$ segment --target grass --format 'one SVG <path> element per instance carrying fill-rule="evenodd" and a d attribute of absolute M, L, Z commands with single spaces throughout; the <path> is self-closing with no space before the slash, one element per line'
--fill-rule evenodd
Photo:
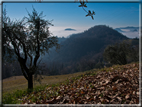
<path fill-rule="evenodd" d="M 28 94 L 27 87 L 28 84 L 26 78 L 25 80 L 24 76 L 15 76 L 13 77 L 12 77 L 5 79 L 2 81 L 3 85 L 2 90 L 3 88 L 3 96 L 2 100 L 3 104 L 19 104 L 22 102 L 17 99 L 19 99 L 23 96 L 24 96 Z M 34 81 L 34 87 L 33 92 L 35 93 L 39 92 L 43 90 L 45 90 L 45 88 L 51 87 L 53 88 L 62 84 L 67 84 L 69 83 L 69 79 L 73 79 L 71 80 L 75 81 L 81 77 L 86 74 L 86 75 L 91 74 L 89 73 L 96 70 L 91 70 L 89 71 L 83 72 L 79 72 L 71 74 L 62 75 L 48 76 L 43 76 L 43 79 L 41 80 L 41 84 L 38 82 Z M 53 96 L 49 94 L 45 97 L 48 97 Z M 34 96 L 32 96 L 31 99 L 34 100 Z M 58 93 L 54 93 L 52 94 L 56 94 Z"/>
<path fill-rule="evenodd" d="M 11 77 L 3 80 L 2 82 L 3 84 L 2 83 L 3 94 L 6 93 L 11 93 L 17 90 L 23 90 L 27 89 L 28 83 L 26 79 L 25 80 L 24 76 L 13 76 L 15 77 Z M 82 75 L 86 72 L 79 72 L 77 73 L 69 74 L 65 75 L 61 75 L 49 76 L 43 76 L 42 75 L 43 79 L 41 79 L 41 85 L 39 82 L 35 81 L 33 82 L 34 88 L 38 86 L 49 85 L 59 83 L 64 81 L 70 78 L 75 77 L 79 75 Z"/>

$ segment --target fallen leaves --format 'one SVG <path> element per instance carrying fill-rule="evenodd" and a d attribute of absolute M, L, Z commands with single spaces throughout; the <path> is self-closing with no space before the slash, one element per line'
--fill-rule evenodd
<path fill-rule="evenodd" d="M 22 98 L 21 100 L 23 104 L 27 103 L 28 104 L 34 103 L 45 104 L 138 104 L 139 102 L 139 78 L 138 80 L 139 74 L 139 64 L 128 64 L 115 68 L 111 67 L 109 71 L 103 70 L 103 72 L 101 72 L 95 75 L 83 75 L 82 77 L 68 80 L 68 83 L 64 84 L 59 85 L 61 86 L 52 87 L 48 86 L 45 90 L 37 93 L 33 93 Z"/>

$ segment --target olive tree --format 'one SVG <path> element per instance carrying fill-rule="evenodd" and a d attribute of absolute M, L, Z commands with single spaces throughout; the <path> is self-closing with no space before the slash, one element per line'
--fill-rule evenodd
<path fill-rule="evenodd" d="M 137 48 L 134 48 L 134 45 L 129 43 L 121 42 L 123 43 L 118 43 L 120 44 L 116 43 L 115 45 L 110 45 L 106 47 L 103 54 L 104 58 L 104 60 L 110 62 L 112 64 L 118 64 L 123 65 L 131 62 L 135 62 L 139 60 L 139 56 L 138 53 L 139 53 Z"/>
<path fill-rule="evenodd" d="M 3 44 L 3 51 L 6 51 L 7 53 L 11 52 L 11 54 L 15 55 L 16 58 L 20 65 L 22 73 L 27 80 L 28 82 L 28 89 L 33 89 L 33 75 L 37 72 L 38 68 L 37 64 L 41 55 L 42 55 L 49 52 L 49 48 L 51 48 L 55 46 L 56 48 L 56 50 L 59 46 L 58 42 L 57 37 L 51 36 L 51 34 L 49 31 L 49 25 L 53 26 L 54 25 L 50 21 L 43 19 L 43 12 L 39 13 L 33 8 L 32 14 L 27 11 L 28 13 L 28 17 L 25 17 L 21 20 L 11 21 L 9 17 L 6 15 L 6 11 L 4 11 L 3 18 L 2 28 Z"/>
<path fill-rule="evenodd" d="M 121 64 L 119 65 L 123 64 L 126 64 L 127 62 L 126 58 L 126 54 L 125 47 L 124 46 L 126 45 L 121 46 L 123 45 L 114 44 L 116 45 L 110 45 L 105 48 L 103 56 L 104 56 L 104 59 L 112 64 Z"/>

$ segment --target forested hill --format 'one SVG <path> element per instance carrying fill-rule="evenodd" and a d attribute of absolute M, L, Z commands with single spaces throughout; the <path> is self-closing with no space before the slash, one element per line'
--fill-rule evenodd
<path fill-rule="evenodd" d="M 111 39 L 109 38 L 113 39 L 117 39 L 115 38 L 120 39 L 127 39 L 127 37 L 117 31 L 110 27 L 105 25 L 98 25 L 93 27 L 92 27 L 87 30 L 86 30 L 83 32 L 78 34 L 74 34 L 69 37 L 73 38 L 80 37 L 82 38 L 83 37 L 87 38 L 86 37 L 101 38 L 105 38 L 109 39 L 107 38 Z"/>
<path fill-rule="evenodd" d="M 83 32 L 78 34 L 74 34 L 72 35 L 68 38 L 62 42 L 61 43 L 61 47 L 59 51 L 58 49 L 58 53 L 56 52 L 51 52 L 50 57 L 51 60 L 61 61 L 65 62 L 72 61 L 77 61 L 81 59 L 83 57 L 87 55 L 90 55 L 88 56 L 93 57 L 94 55 L 99 53 L 103 51 L 106 46 L 110 44 L 114 44 L 123 40 L 127 40 L 128 38 L 115 30 L 111 28 L 104 25 L 97 25 L 99 26 L 95 26 Z M 93 53 L 93 56 L 92 55 Z"/>
<path fill-rule="evenodd" d="M 117 42 L 119 43 L 125 40 L 129 40 L 130 39 L 110 27 L 103 25 L 97 25 L 99 26 L 95 26 L 81 33 L 70 35 L 70 37 L 61 42 L 60 41 L 61 48 L 56 52 L 57 51 L 52 51 L 44 57 L 43 56 L 43 61 L 46 62 L 49 74 L 53 75 L 56 74 L 63 74 L 76 72 L 83 71 L 95 68 L 99 68 L 103 66 L 102 61 L 103 63 L 103 54 L 104 50 L 108 45 L 117 43 Z"/>

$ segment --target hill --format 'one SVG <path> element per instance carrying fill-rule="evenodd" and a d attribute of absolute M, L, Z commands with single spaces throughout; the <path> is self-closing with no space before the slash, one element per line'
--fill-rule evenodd
<path fill-rule="evenodd" d="M 3 90 L 2 89 L 3 94 L 8 93 L 12 93 L 17 90 L 26 90 L 27 88 L 28 83 L 24 76 L 14 76 L 10 77 L 5 79 L 4 78 L 2 82 L 3 84 L 2 88 Z M 39 82 L 34 80 L 33 82 L 34 84 L 34 88 L 38 86 L 43 86 L 48 84 L 49 85 L 50 85 L 62 82 L 66 80 L 68 78 L 76 77 L 76 76 L 84 74 L 84 72 L 77 72 L 79 73 L 70 74 L 62 75 L 48 76 L 42 75 L 43 80 L 42 78 L 39 84 Z"/>
<path fill-rule="evenodd" d="M 25 91 L 18 91 L 14 93 L 8 94 L 4 94 L 3 97 L 3 104 L 19 103 L 22 104 L 139 104 L 139 75 L 139 63 L 130 63 L 132 64 L 120 65 L 115 65 L 111 67 L 107 68 L 99 69 L 98 70 L 94 69 L 84 72 L 84 74 L 79 74 L 81 75 L 74 77 L 70 77 L 68 74 L 69 78 L 65 81 L 57 84 L 51 84 L 42 88 L 34 88 L 33 92 L 29 93 Z M 60 78 L 60 76 L 56 76 L 56 78 Z"/>
<path fill-rule="evenodd" d="M 95 68 L 100 68 L 104 66 L 103 55 L 104 50 L 108 45 L 112 45 L 116 43 L 119 43 L 125 40 L 126 41 L 130 41 L 130 39 L 123 35 L 117 31 L 107 26 L 103 25 L 97 25 L 99 26 L 95 26 L 81 33 L 72 35 L 61 43 L 61 47 L 57 52 L 52 50 L 51 52 L 44 57 L 43 58 L 43 62 L 45 62 L 47 64 L 46 69 L 48 69 L 50 75 L 59 74 L 65 74 L 72 73 L 76 72 L 83 71 Z M 135 42 L 135 46 L 137 44 L 138 46 L 138 40 L 136 40 Z M 132 44 L 133 39 L 131 39 L 131 44 Z"/>
<path fill-rule="evenodd" d="M 61 49 L 59 50 L 57 55 L 54 55 L 53 53 L 53 60 L 65 62 L 71 61 L 76 61 L 81 59 L 81 57 L 83 57 L 91 53 L 96 54 L 103 51 L 106 46 L 110 44 L 113 44 L 117 42 L 121 42 L 123 40 L 127 40 L 128 38 L 115 30 L 111 28 L 104 25 L 98 25 L 100 26 L 95 26 L 89 29 L 88 30 L 81 33 L 72 35 L 64 41 L 61 44 Z M 52 55 L 50 55 L 51 60 L 52 59 Z"/>

